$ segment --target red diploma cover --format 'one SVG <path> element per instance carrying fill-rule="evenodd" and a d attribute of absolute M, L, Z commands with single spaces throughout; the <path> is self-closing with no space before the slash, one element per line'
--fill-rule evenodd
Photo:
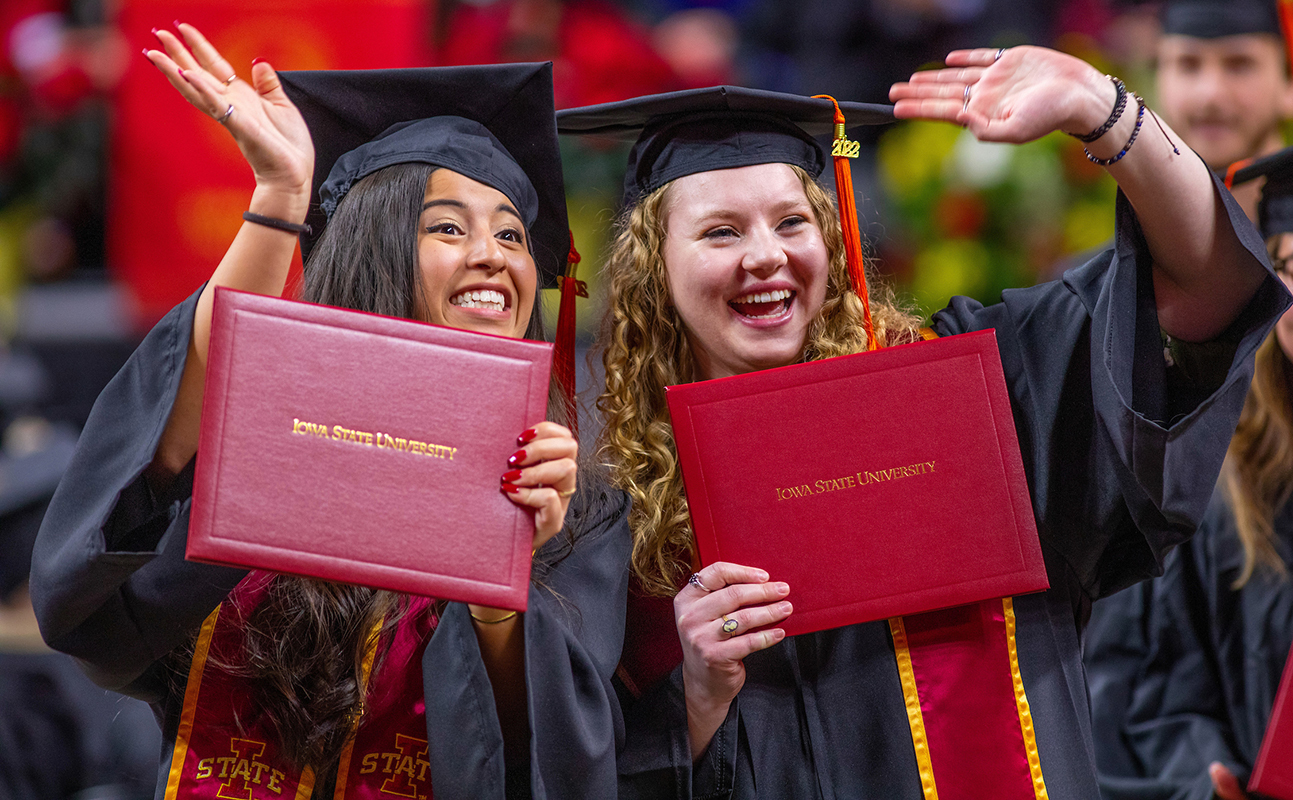
<path fill-rule="evenodd" d="M 1283 672 L 1280 685 L 1258 756 L 1248 786 L 1248 791 L 1281 800 L 1293 800 L 1293 650 Z"/>
<path fill-rule="evenodd" d="M 533 517 L 507 499 L 498 487 L 519 433 L 546 417 L 552 346 L 217 288 L 216 292 L 187 555 L 194 560 L 270 570 L 524 611 L 529 583 Z"/>
<path fill-rule="evenodd" d="M 779 626 L 792 635 L 1047 589 L 1048 585 L 995 337 L 991 330 L 669 388 L 667 395 L 699 553 L 705 565 L 720 560 L 764 568 L 773 578 L 790 583 L 794 614 Z"/>

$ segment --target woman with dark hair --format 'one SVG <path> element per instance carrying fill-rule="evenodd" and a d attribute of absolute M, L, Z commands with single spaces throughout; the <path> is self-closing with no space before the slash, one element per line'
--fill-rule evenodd
<path fill-rule="evenodd" d="M 604 329 L 606 388 L 598 403 L 607 420 L 600 446 L 615 485 L 631 494 L 634 578 L 624 660 L 627 744 L 620 757 L 621 797 L 1091 798 L 1098 795 L 1079 637 L 1092 600 L 1154 573 L 1165 551 L 1194 532 L 1243 399 L 1253 352 L 1289 299 L 1239 208 L 1195 154 L 1177 152 L 1172 134 L 1122 84 L 1075 58 L 1039 47 L 952 52 L 945 69 L 922 72 L 892 89 L 896 115 L 957 122 L 982 141 L 1025 142 L 1058 130 L 1084 138 L 1090 160 L 1105 166 L 1120 185 L 1115 247 L 1057 282 L 1008 292 L 992 307 L 959 297 L 933 318 L 931 334 L 886 296 L 854 290 L 836 209 L 816 181 L 826 157 L 810 134 L 828 131 L 837 111 L 828 101 L 723 87 L 558 112 L 562 132 L 639 135 L 629 157 L 624 215 L 608 266 L 610 301 Z M 869 337 L 887 346 L 995 328 L 1050 588 L 1039 593 L 789 637 L 777 626 L 793 614 L 796 587 L 755 565 L 699 564 L 664 395 L 667 385 L 730 376 L 868 349 Z M 1188 392 L 1170 392 L 1161 335 L 1188 342 L 1222 341 L 1219 380 Z M 858 104 L 840 104 L 848 121 L 881 115 Z M 800 531 L 786 547 L 833 547 Z M 867 425 L 869 398 L 858 398 L 858 425 Z M 776 407 L 750 427 L 779 425 Z M 849 150 L 837 120 L 836 157 Z"/>
<path fill-rule="evenodd" d="M 1195 537 L 1167 555 L 1161 576 L 1094 604 L 1084 658 L 1090 682 L 1096 758 L 1104 798 L 1246 798 L 1242 788 L 1253 771 L 1293 639 L 1293 503 L 1293 314 L 1286 313 L 1257 350 L 1252 381 L 1212 501 Z M 1235 171 L 1236 183 L 1265 178 L 1258 207 L 1260 228 L 1279 277 L 1292 286 L 1289 259 L 1293 257 L 1293 149 L 1284 149 Z"/>
<path fill-rule="evenodd" d="M 306 254 L 304 300 L 504 336 L 542 338 L 537 289 L 563 269 L 569 245 L 548 65 L 347 73 L 278 73 L 258 62 L 245 82 L 195 28 L 180 24 L 178 33 L 155 31 L 163 48 L 145 54 L 184 98 L 228 129 L 255 173 L 256 186 L 244 224 L 207 285 L 161 321 L 101 397 L 45 520 L 33 564 L 33 598 L 47 642 L 79 658 L 99 684 L 153 702 L 166 740 L 157 797 L 375 797 L 382 793 L 413 797 L 602 797 L 614 792 L 614 746 L 619 725 L 608 682 L 621 646 L 627 501 L 580 477 L 576 442 L 568 428 L 551 420 L 514 433 L 519 450 L 500 469 L 500 492 L 535 515 L 534 577 L 525 614 L 291 576 L 189 563 L 184 558 L 215 286 L 278 296 L 284 288 L 299 231 Z M 316 241 L 305 227 L 306 214 L 323 231 Z M 549 402 L 551 418 L 562 421 L 563 404 Z M 312 183 L 322 203 L 311 209 Z"/>

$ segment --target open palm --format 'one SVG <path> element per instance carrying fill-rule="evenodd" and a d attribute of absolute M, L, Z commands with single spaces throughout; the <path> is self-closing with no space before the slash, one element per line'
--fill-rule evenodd
<path fill-rule="evenodd" d="M 183 97 L 202 112 L 221 122 L 230 132 L 253 171 L 259 186 L 291 192 L 308 191 L 312 178 L 314 155 L 313 146 L 303 118 L 284 92 L 272 67 L 264 62 L 253 63 L 251 84 L 236 77 L 236 71 L 193 25 L 181 24 L 177 26 L 180 37 L 167 30 L 153 31 L 166 52 L 150 50 L 144 53 Z"/>
<path fill-rule="evenodd" d="M 976 137 L 984 141 L 1019 143 L 1031 141 L 1057 130 L 1084 134 L 1095 126 L 1086 124 L 1091 109 L 1100 120 L 1112 104 L 1115 93 L 1108 80 L 1086 62 L 1056 51 L 1033 47 L 1018 47 L 1005 50 L 982 49 L 955 51 L 946 57 L 947 68 L 915 73 L 908 82 L 895 84 L 890 91 L 897 117 L 943 120 L 966 126 Z"/>

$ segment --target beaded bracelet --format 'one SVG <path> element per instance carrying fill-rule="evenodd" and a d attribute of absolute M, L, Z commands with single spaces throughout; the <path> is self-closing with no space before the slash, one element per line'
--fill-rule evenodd
<path fill-rule="evenodd" d="M 1102 159 L 1095 156 L 1084 146 L 1084 153 L 1089 161 L 1099 166 L 1106 167 L 1118 162 L 1127 154 L 1135 142 L 1143 124 L 1146 108 L 1143 98 L 1133 93 L 1135 99 L 1138 105 L 1138 112 L 1135 126 L 1127 142 L 1118 154 L 1108 159 Z"/>
<path fill-rule="evenodd" d="M 1103 124 L 1086 135 L 1069 134 L 1086 144 L 1092 143 L 1109 131 L 1119 120 L 1125 108 L 1127 100 L 1127 92 L 1125 84 L 1121 79 L 1110 75 L 1106 75 L 1112 82 L 1116 90 L 1116 100 L 1110 115 Z"/>
<path fill-rule="evenodd" d="M 256 224 L 292 233 L 311 235 L 313 230 L 310 225 L 302 223 L 295 223 L 246 211 L 242 216 L 244 220 Z"/>

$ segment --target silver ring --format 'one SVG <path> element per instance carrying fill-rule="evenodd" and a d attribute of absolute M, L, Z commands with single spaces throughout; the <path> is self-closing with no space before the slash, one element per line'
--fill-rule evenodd
<path fill-rule="evenodd" d="M 1004 54 L 1007 48 L 999 48 L 994 57 L 994 63 L 1000 60 Z"/>
<path fill-rule="evenodd" d="M 238 75 L 235 73 L 231 75 L 223 82 L 226 87 L 230 86 L 234 81 L 238 79 Z"/>
<path fill-rule="evenodd" d="M 710 591 L 702 582 L 699 573 L 692 573 L 688 579 L 688 583 L 704 591 L 708 592 Z"/>
<path fill-rule="evenodd" d="M 962 109 L 963 111 L 967 109 L 971 98 L 971 91 L 972 85 L 968 84 L 964 87 L 963 96 L 963 105 Z"/>
<path fill-rule="evenodd" d="M 722 632 L 730 636 L 735 634 L 739 627 L 739 622 L 735 619 L 728 618 L 725 614 L 722 617 L 723 621 L 721 627 Z"/>
<path fill-rule="evenodd" d="M 234 114 L 234 104 L 229 104 L 224 114 L 217 118 L 216 121 L 224 125 L 228 119 Z"/>

